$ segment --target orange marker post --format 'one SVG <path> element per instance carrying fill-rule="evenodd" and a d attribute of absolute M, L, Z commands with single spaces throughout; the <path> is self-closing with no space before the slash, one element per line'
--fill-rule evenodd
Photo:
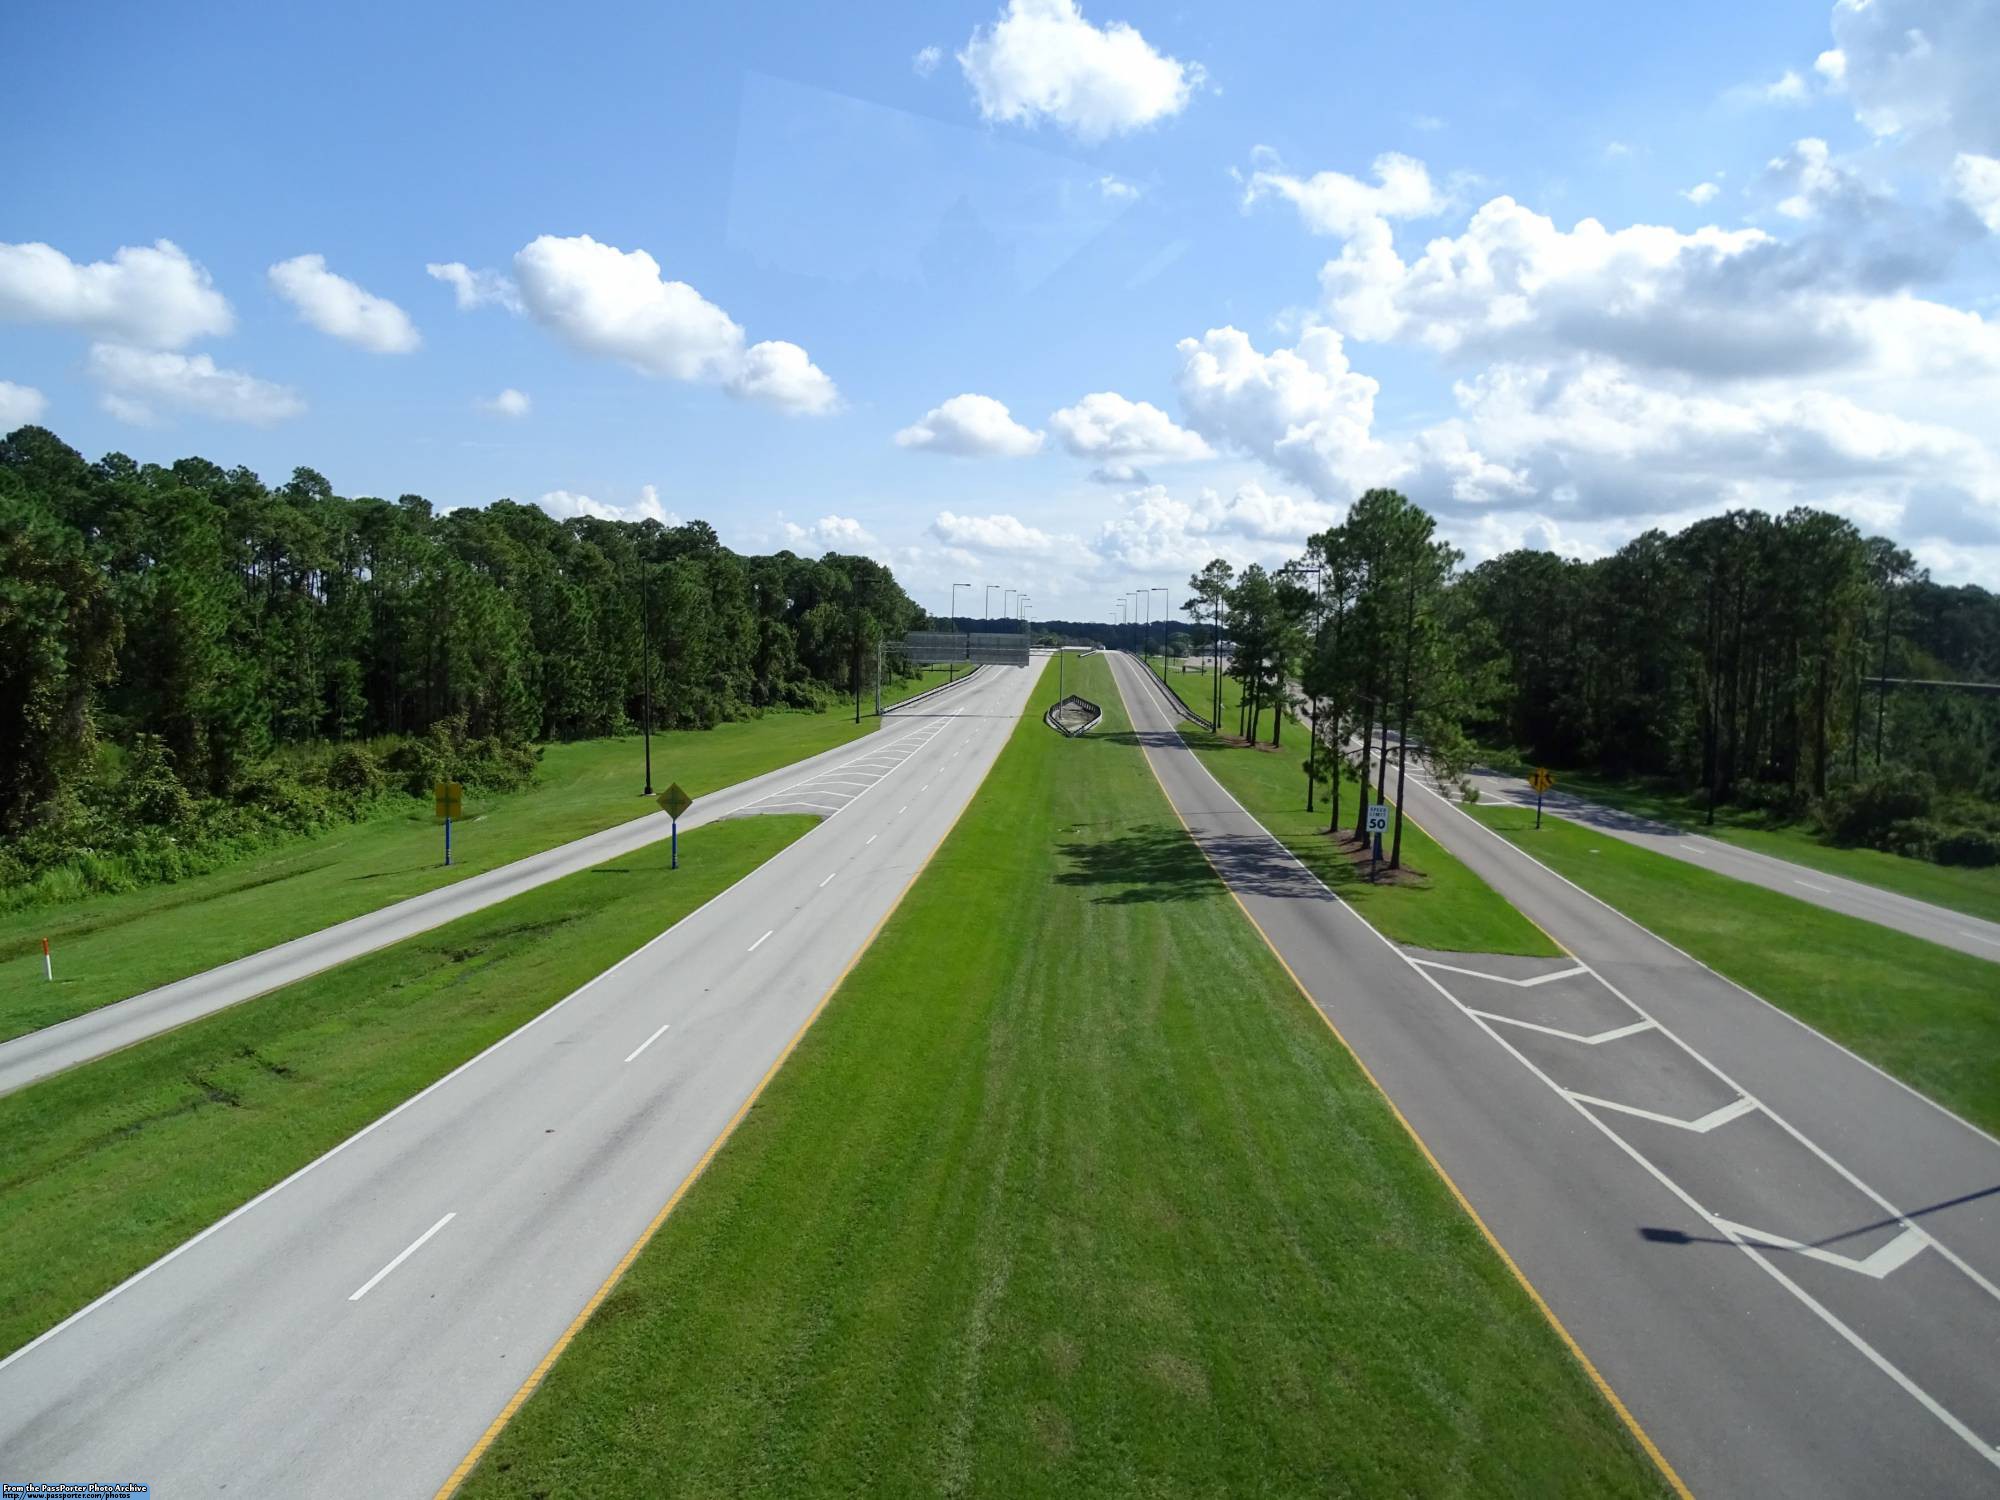
<path fill-rule="evenodd" d="M 42 940 L 42 948 L 45 970 L 45 977 L 51 983 L 53 979 L 52 962 L 49 941 L 45 936 Z"/>

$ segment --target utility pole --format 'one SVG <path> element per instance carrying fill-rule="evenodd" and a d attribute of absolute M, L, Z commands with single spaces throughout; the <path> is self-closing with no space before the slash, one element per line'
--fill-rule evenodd
<path fill-rule="evenodd" d="M 644 559 L 640 562 L 642 587 L 642 639 L 643 645 L 642 678 L 643 685 L 642 738 L 644 746 L 645 773 L 643 795 L 653 795 L 650 766 L 650 722 L 652 707 L 650 686 L 652 661 L 650 638 L 650 607 L 649 574 Z"/>

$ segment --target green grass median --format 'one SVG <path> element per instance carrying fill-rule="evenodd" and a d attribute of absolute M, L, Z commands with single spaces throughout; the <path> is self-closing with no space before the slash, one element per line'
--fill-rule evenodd
<path fill-rule="evenodd" d="M 1535 830 L 1533 809 L 1474 804 L 1465 811 L 1591 893 L 1711 967 L 1991 1132 L 2000 1130 L 2000 971 L 1987 961 L 1646 850 L 1551 814 Z"/>
<path fill-rule="evenodd" d="M 1131 738 L 1105 663 L 1070 661 L 1064 683 L 1106 707 L 1099 731 L 1066 741 L 1039 722 L 1056 689 L 1052 672 L 964 817 L 789 1061 L 469 1479 L 463 1495 L 952 1495 L 1659 1494 L 1665 1486 L 1523 1291 L 1251 928 L 1180 826 Z"/>
<path fill-rule="evenodd" d="M 1316 812 L 1305 811 L 1306 781 L 1303 767 L 1309 736 L 1306 725 L 1290 721 L 1281 746 L 1247 745 L 1233 736 L 1241 700 L 1241 683 L 1224 678 L 1223 735 L 1208 733 L 1190 722 L 1181 724 L 1182 735 L 1221 784 L 1299 859 L 1383 933 L 1398 942 L 1431 949 L 1553 957 L 1562 950 L 1495 891 L 1429 837 L 1410 817 L 1405 819 L 1402 852 L 1408 874 L 1374 883 L 1337 838 L 1328 836 L 1329 804 L 1324 780 L 1315 793 Z M 1346 772 L 1341 791 L 1342 827 L 1351 833 L 1360 789 Z M 1183 696 L 1205 713 L 1209 701 L 1183 687 Z M 1212 692 L 1207 679 L 1190 675 L 1189 680 Z"/>
<path fill-rule="evenodd" d="M 536 787 L 492 798 L 467 797 L 466 818 L 454 826 L 453 867 L 442 866 L 442 832 L 427 803 L 410 802 L 406 811 L 286 843 L 215 872 L 188 880 L 0 916 L 0 1040 L 19 1035 L 658 810 L 643 794 L 642 739 L 630 736 L 548 746 Z M 881 722 L 869 714 L 856 726 L 850 704 L 819 713 L 779 712 L 702 731 L 677 731 L 652 735 L 653 786 L 659 791 L 676 780 L 697 798 L 858 738 Z M 885 703 L 944 682 L 941 671 L 885 690 Z M 45 981 L 39 941 L 53 941 L 56 983 Z"/>
<path fill-rule="evenodd" d="M 665 844 L 563 879 L 389 948 L 40 1082 L 0 1100 L 0 1350 L 16 1348 L 523 1024 L 771 857 L 815 824 L 811 817 L 730 819 L 683 834 L 681 869 L 670 872 Z M 61 1224 L 90 1226 L 55 1243 L 46 1230 Z"/>

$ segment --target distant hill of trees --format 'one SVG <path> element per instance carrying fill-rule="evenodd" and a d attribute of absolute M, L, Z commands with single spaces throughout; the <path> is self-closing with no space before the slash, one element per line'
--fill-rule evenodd
<path fill-rule="evenodd" d="M 163 468 L 113 453 L 92 464 L 44 428 L 23 427 L 0 443 L 0 886 L 79 856 L 126 866 L 100 883 L 177 872 L 206 834 L 243 833 L 254 806 L 291 805 L 295 823 L 353 814 L 385 777 L 419 783 L 447 757 L 463 779 L 508 785 L 533 772 L 527 744 L 631 730 L 643 712 L 649 639 L 654 727 L 704 727 L 771 708 L 818 706 L 872 670 L 875 638 L 907 630 L 921 615 L 885 567 L 863 557 L 738 556 L 708 526 L 556 519 L 511 500 L 440 514 L 422 497 L 344 498 L 309 468 L 273 489 L 251 472 L 192 457 Z M 366 747 L 334 764 L 333 746 Z"/>

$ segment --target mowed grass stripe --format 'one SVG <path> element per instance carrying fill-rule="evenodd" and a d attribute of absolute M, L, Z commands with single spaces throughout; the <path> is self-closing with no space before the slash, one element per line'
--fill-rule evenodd
<path fill-rule="evenodd" d="M 0 1040 L 5 1040 L 659 810 L 642 794 L 643 752 L 639 735 L 547 745 L 536 787 L 493 797 L 467 791 L 464 820 L 454 826 L 453 867 L 442 865 L 442 832 L 427 801 L 412 800 L 400 811 L 272 846 L 225 868 L 187 880 L 0 916 Z M 698 798 L 865 736 L 877 727 L 870 697 L 858 726 L 850 702 L 818 713 L 773 711 L 762 718 L 652 735 L 653 786 L 660 791 L 676 780 Z M 939 671 L 884 688 L 885 705 L 944 683 Z M 39 941 L 53 939 L 56 983 L 45 981 Z"/>
<path fill-rule="evenodd" d="M 16 1349 L 538 1015 L 786 847 L 818 820 L 790 816 L 727 820 L 682 835 L 680 870 L 670 872 L 665 844 L 560 880 L 435 930 L 7 1095 L 0 1107 L 0 1354 Z M 89 1225 L 55 1247 L 47 1225 Z"/>
<path fill-rule="evenodd" d="M 1550 814 L 1536 831 L 1533 809 L 1476 804 L 1465 811 L 1584 889 L 1719 972 L 1988 1131 L 2000 1133 L 2000 975 L 1990 962 L 1643 849 Z"/>
<path fill-rule="evenodd" d="M 1656 1494 L 1665 1487 L 1574 1360 L 1239 912 L 1178 824 L 1134 744 L 1104 662 L 1070 662 L 1064 684 L 1106 706 L 1101 732 L 1065 741 L 1039 722 L 1055 691 L 1052 673 L 971 807 L 785 1067 L 467 1482 L 467 1495 Z"/>
<path fill-rule="evenodd" d="M 1953 867 L 1864 847 L 1838 845 L 1824 841 L 1809 824 L 1776 822 L 1767 814 L 1751 809 L 1719 806 L 1714 824 L 1707 823 L 1702 793 L 1678 791 L 1640 778 L 1619 778 L 1567 768 L 1557 773 L 1559 788 L 1610 807 L 1815 870 L 1876 887 L 1951 910 L 2000 923 L 2000 866 L 1985 868 Z M 1511 775 L 1525 776 L 1533 767 L 1516 752 L 1502 751 L 1491 755 L 1489 763 Z"/>
<path fill-rule="evenodd" d="M 1552 940 L 1407 816 L 1404 823 L 1402 854 L 1406 867 L 1422 876 L 1412 883 L 1373 883 L 1327 832 L 1330 807 L 1324 780 L 1315 798 L 1317 812 L 1305 812 L 1305 761 L 1310 735 L 1305 723 L 1287 720 L 1280 747 L 1246 746 L 1234 738 L 1242 697 L 1242 684 L 1224 678 L 1224 737 L 1183 721 L 1180 733 L 1224 787 L 1302 862 L 1384 934 L 1397 942 L 1430 949 L 1556 957 L 1562 951 Z M 1206 675 L 1174 673 L 1171 679 L 1195 708 L 1205 712 L 1213 689 Z M 1352 832 L 1361 792 L 1349 770 L 1343 768 L 1340 805 L 1342 830 Z M 1328 758 L 1323 750 L 1314 757 L 1319 774 L 1325 778 Z M 1263 713 L 1259 724 L 1268 735 L 1271 719 Z M 1396 786 L 1392 753 L 1388 788 Z M 1385 866 L 1391 839 L 1384 837 Z"/>

